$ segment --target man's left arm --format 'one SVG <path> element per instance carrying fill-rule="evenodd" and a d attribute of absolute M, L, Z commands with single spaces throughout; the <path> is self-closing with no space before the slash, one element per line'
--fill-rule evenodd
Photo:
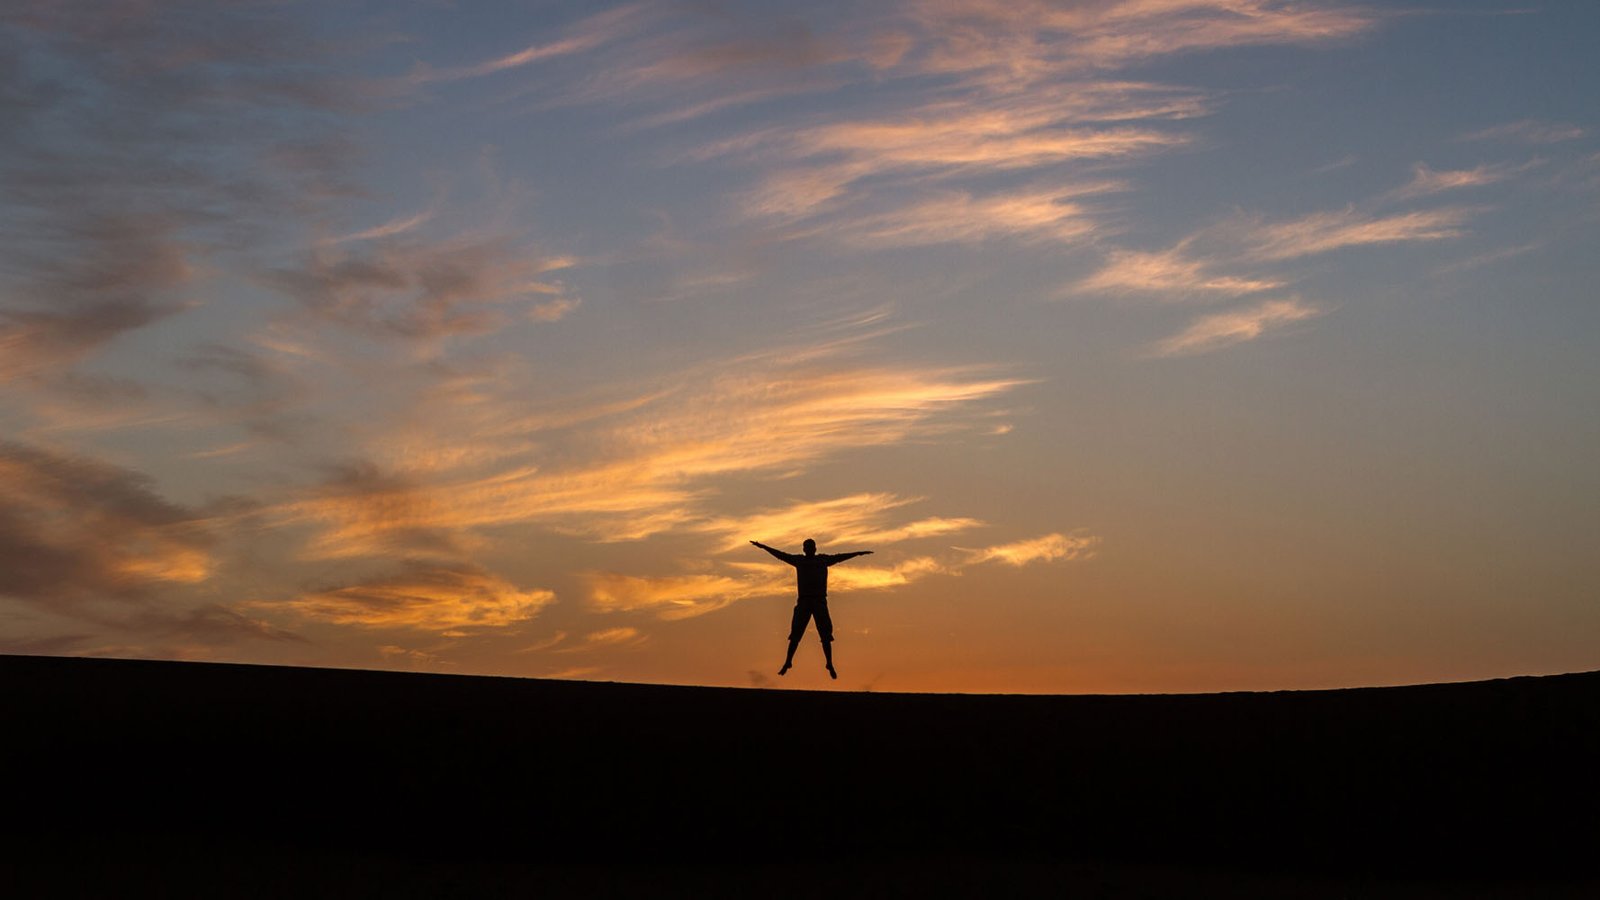
<path fill-rule="evenodd" d="M 831 566 L 859 556 L 870 555 L 874 552 L 867 549 L 867 551 L 858 551 L 840 554 L 835 554 L 829 555 L 827 565 Z"/>

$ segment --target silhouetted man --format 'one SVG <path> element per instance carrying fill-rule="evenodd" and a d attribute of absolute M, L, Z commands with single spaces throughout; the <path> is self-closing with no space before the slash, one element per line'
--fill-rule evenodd
<path fill-rule="evenodd" d="M 751 543 L 794 567 L 797 573 L 798 598 L 794 609 L 785 662 L 777 674 L 784 675 L 791 668 L 794 654 L 808 622 L 814 617 L 825 656 L 827 670 L 831 678 L 838 678 L 832 660 L 831 644 L 833 640 L 832 624 L 827 605 L 827 570 L 830 566 L 863 555 L 869 555 L 873 551 L 862 551 L 840 554 L 817 554 L 815 541 L 807 538 L 803 544 L 804 555 L 789 554 L 756 541 Z"/>

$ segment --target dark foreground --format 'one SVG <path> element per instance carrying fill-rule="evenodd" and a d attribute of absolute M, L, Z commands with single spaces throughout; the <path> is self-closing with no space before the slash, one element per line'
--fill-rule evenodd
<path fill-rule="evenodd" d="M 484 896 L 925 896 L 935 893 L 1061 896 L 1600 896 L 1592 868 L 1600 835 L 1600 673 L 1399 688 L 1184 696 L 965 696 L 814 693 L 628 685 L 178 663 L 0 656 L 0 753 L 6 829 L 0 890 L 11 896 Z"/>

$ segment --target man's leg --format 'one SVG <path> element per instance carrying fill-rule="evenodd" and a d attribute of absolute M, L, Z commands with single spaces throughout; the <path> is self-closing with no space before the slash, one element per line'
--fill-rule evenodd
<path fill-rule="evenodd" d="M 794 655 L 811 615 L 810 609 L 803 604 L 797 602 L 793 612 L 785 662 L 778 673 L 780 676 L 785 675 L 792 666 Z"/>
<path fill-rule="evenodd" d="M 833 631 L 831 617 L 824 601 L 816 606 L 813 612 L 824 652 L 826 668 L 831 678 L 837 679 L 837 673 L 834 667 L 832 653 Z"/>

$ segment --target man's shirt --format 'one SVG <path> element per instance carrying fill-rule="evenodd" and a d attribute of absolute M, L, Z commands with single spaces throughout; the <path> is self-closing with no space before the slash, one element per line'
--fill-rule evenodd
<path fill-rule="evenodd" d="M 811 600 L 825 600 L 827 593 L 828 567 L 842 560 L 840 555 L 826 554 L 818 554 L 811 556 L 784 553 L 781 558 L 786 562 L 795 567 L 797 575 L 797 586 L 800 599 Z"/>

